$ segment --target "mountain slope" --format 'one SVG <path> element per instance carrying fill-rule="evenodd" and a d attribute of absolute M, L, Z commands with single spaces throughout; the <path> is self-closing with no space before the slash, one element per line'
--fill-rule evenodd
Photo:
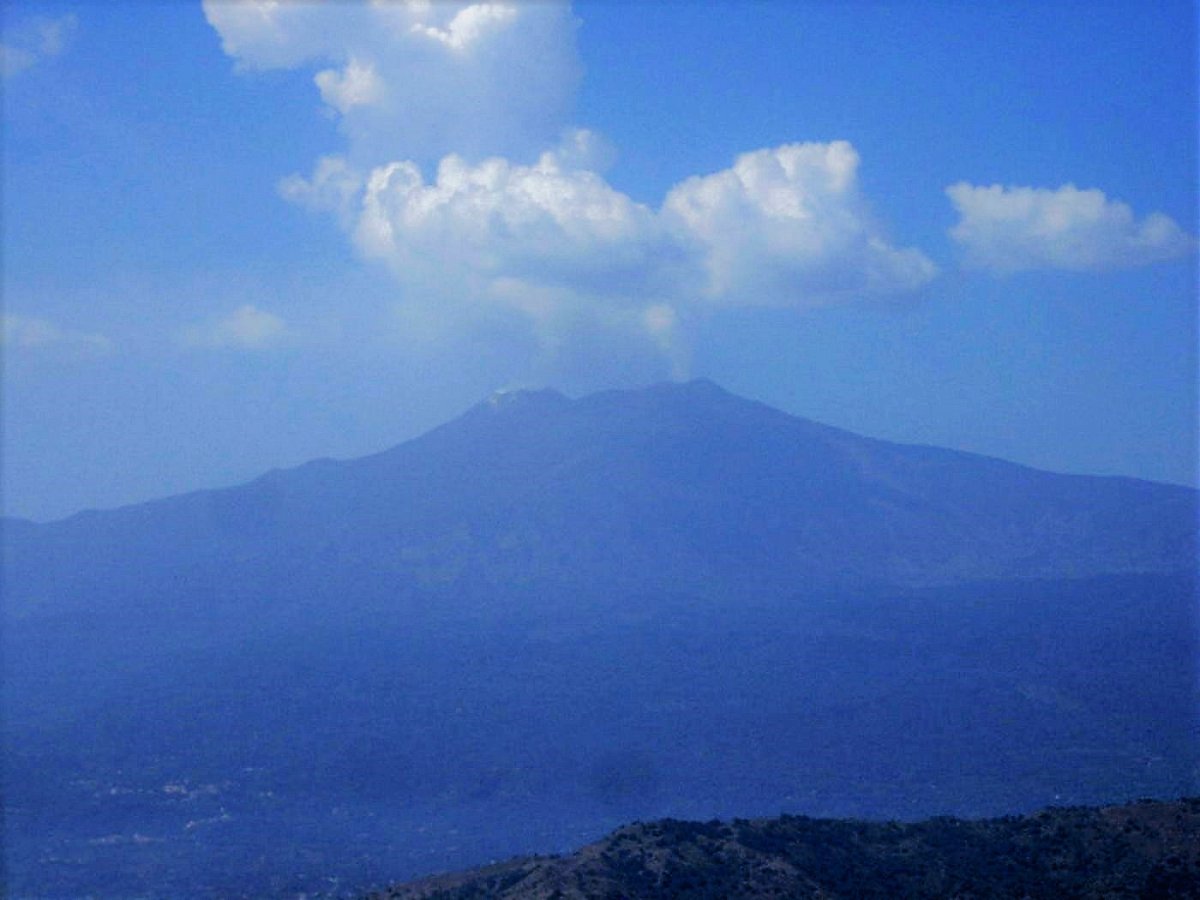
<path fill-rule="evenodd" d="M 498 395 L 422 437 L 363 460 L 315 462 L 226 490 L 201 492 L 47 524 L 5 523 L 3 662 L 6 844 L 15 893 L 36 896 L 259 896 L 378 884 L 514 853 L 574 846 L 629 818 L 763 815 L 786 810 L 842 816 L 968 815 L 1196 792 L 1196 491 L 1123 479 L 1060 476 L 952 451 L 887 444 L 793 417 L 698 382 L 569 399 L 547 391 Z"/>
<path fill-rule="evenodd" d="M 1189 572 L 1196 564 L 1196 491 L 1129 479 L 1055 475 L 969 454 L 876 441 L 796 418 L 729 394 L 705 381 L 629 392 L 610 392 L 572 401 L 551 392 L 502 394 L 424 436 L 372 457 L 344 462 L 322 461 L 266 475 L 247 485 L 77 516 L 50 525 L 9 527 L 6 564 L 10 615 L 30 615 L 39 606 L 52 611 L 126 593 L 150 593 L 226 570 L 292 570 L 318 560 L 324 578 L 383 580 L 402 586 L 454 586 L 467 590 L 514 582 L 603 586 L 607 589 L 688 589 L 717 592 L 752 581 L 762 590 L 790 590 L 796 585 L 935 585 L 988 578 L 1077 577 L 1130 572 Z"/>
<path fill-rule="evenodd" d="M 799 898 L 975 898 L 1189 898 L 1200 894 L 1200 799 L 1167 803 L 1144 802 L 1120 807 L 1051 809 L 1026 817 L 978 821 L 943 819 L 907 824 L 825 820 L 791 817 L 768 820 L 699 823 L 670 820 L 627 826 L 567 857 L 518 860 L 471 872 L 430 878 L 371 895 L 371 900 L 580 900 L 613 896 L 641 900 L 784 897 Z"/>

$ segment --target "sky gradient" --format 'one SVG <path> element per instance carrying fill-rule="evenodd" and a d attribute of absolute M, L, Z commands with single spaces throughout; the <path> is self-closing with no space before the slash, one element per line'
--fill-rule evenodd
<path fill-rule="evenodd" d="M 530 3 L 526 4 L 18 3 L 3 8 L 4 512 L 39 519 L 246 480 L 270 468 L 377 451 L 443 422 L 496 389 L 549 385 L 574 393 L 699 375 L 790 412 L 877 437 L 965 449 L 1059 471 L 1126 475 L 1195 485 L 1197 426 L 1197 20 L 1195 3 Z"/>

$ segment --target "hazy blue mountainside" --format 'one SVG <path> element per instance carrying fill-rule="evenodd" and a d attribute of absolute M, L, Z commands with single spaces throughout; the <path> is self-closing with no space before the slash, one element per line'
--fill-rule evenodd
<path fill-rule="evenodd" d="M 202 492 L 43 525 L 6 521 L 4 585 L 8 860 L 17 896 L 249 895 L 296 890 L 347 891 L 501 855 L 572 847 L 629 818 L 807 814 L 908 817 L 1009 812 L 1055 802 L 1101 802 L 1196 792 L 1196 491 L 1126 479 L 1054 475 L 968 454 L 875 441 L 786 415 L 697 381 L 570 400 L 552 392 L 500 394 L 429 434 L 371 458 L 316 462 L 227 490 Z"/>
<path fill-rule="evenodd" d="M 14 616 L 92 605 L 90 593 L 165 591 L 155 602 L 168 606 L 180 580 L 229 582 L 228 568 L 311 573 L 350 572 L 384 576 L 391 585 L 481 585 L 531 582 L 713 590 L 745 586 L 748 578 L 765 588 L 791 590 L 796 583 L 926 585 L 1005 577 L 1076 577 L 1125 572 L 1177 573 L 1195 565 L 1195 491 L 1128 479 L 1055 475 L 969 454 L 876 441 L 783 414 L 702 381 L 570 400 L 550 391 L 500 394 L 439 429 L 384 453 L 348 462 L 321 461 L 264 476 L 246 485 L 102 512 L 87 512 L 45 527 L 11 522 L 8 537 L 9 605 Z"/>

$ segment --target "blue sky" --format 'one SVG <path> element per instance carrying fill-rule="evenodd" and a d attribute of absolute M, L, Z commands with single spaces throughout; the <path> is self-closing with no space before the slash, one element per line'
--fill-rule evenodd
<path fill-rule="evenodd" d="M 16 3 L 3 7 L 4 506 L 7 513 L 42 519 L 247 479 L 271 467 L 374 452 L 443 422 L 495 389 L 550 384 L 572 393 L 699 375 L 791 412 L 883 438 L 956 447 L 1052 469 L 1196 483 L 1197 343 L 1197 14 L 1193 3 L 759 3 L 420 4 Z"/>

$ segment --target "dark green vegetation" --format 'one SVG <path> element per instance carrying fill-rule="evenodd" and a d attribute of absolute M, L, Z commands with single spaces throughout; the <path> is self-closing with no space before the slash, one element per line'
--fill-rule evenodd
<path fill-rule="evenodd" d="M 1142 898 L 1160 900 L 1200 897 L 1200 798 L 1173 802 L 1144 802 L 1105 808 L 1054 808 L 1033 815 L 977 821 L 943 818 L 905 824 L 784 816 L 776 819 L 697 822 L 668 820 L 625 827 L 565 858 L 531 858 L 393 887 L 372 896 L 371 900 L 573 900 L 577 898 L 716 900 L 740 898 L 843 898 L 889 900 L 925 898 Z"/>
<path fill-rule="evenodd" d="M 45 525 L 5 522 L 4 649 L 7 857 L 16 896 L 260 896 L 305 890 L 336 894 L 493 858 L 574 847 L 631 818 L 804 814 L 909 819 L 938 814 L 975 815 L 1196 793 L 1196 491 L 1123 479 L 1057 476 L 955 452 L 887 444 L 806 422 L 697 383 L 569 400 L 554 394 L 508 394 L 417 440 L 365 460 L 314 463 L 228 490 L 204 492 Z"/>

